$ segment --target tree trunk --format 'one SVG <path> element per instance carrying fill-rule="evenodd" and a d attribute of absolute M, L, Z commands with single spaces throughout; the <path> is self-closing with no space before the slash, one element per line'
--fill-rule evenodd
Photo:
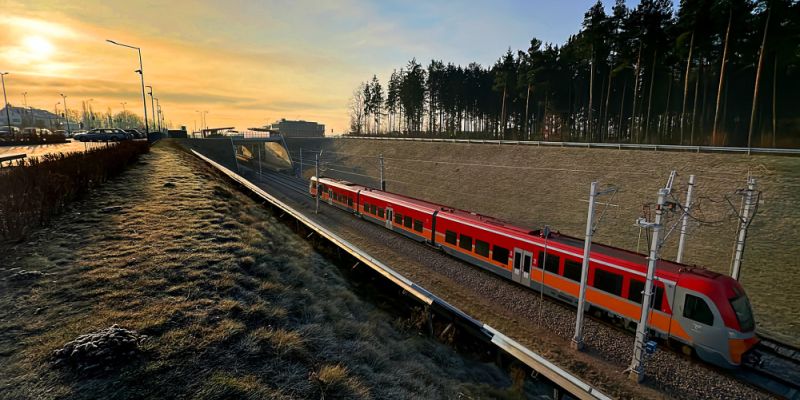
<path fill-rule="evenodd" d="M 626 92 L 627 82 L 628 81 L 624 80 L 623 85 L 620 107 L 619 123 L 617 131 L 617 141 L 622 143 L 623 130 L 624 126 L 623 125 L 625 98 Z"/>
<path fill-rule="evenodd" d="M 502 104 L 501 113 L 501 126 L 502 124 L 501 133 L 504 139 L 505 138 L 506 124 L 505 112 L 506 102 L 506 85 L 504 85 L 503 90 Z"/>
<path fill-rule="evenodd" d="M 529 103 L 531 84 L 530 86 L 530 82 L 527 87 L 527 88 L 525 111 L 524 133 L 523 138 L 526 140 L 530 140 L 530 137 L 528 129 L 528 121 L 529 115 L 528 117 L 529 109 Z"/>
<path fill-rule="evenodd" d="M 600 141 L 604 142 L 608 135 L 608 119 L 610 99 L 611 90 L 613 79 L 612 73 L 613 69 L 609 66 L 609 70 L 607 92 L 605 102 L 604 112 L 601 115 L 602 123 L 603 125 L 600 131 Z"/>
<path fill-rule="evenodd" d="M 668 83 L 668 91 L 666 99 L 666 104 L 663 122 L 664 126 L 663 130 L 659 130 L 661 138 L 666 137 L 668 132 L 670 137 L 672 137 L 669 124 L 670 118 L 669 112 L 670 106 L 671 95 L 673 79 L 673 73 L 674 72 L 670 71 Z M 661 143 L 661 141 L 658 142 Z"/>
<path fill-rule="evenodd" d="M 649 89 L 648 102 L 647 114 L 645 124 L 645 139 L 649 139 L 650 135 L 650 120 L 652 105 L 653 90 L 655 73 L 655 67 L 657 55 L 657 51 L 654 51 L 653 58 Z"/>
<path fill-rule="evenodd" d="M 640 41 L 639 47 L 634 75 L 633 102 L 630 127 L 631 131 L 631 138 L 632 140 L 635 133 L 636 137 L 636 142 L 639 143 L 639 137 L 638 132 L 636 129 L 636 115 L 637 103 L 639 84 L 639 75 L 641 60 L 641 56 L 642 44 Z"/>
<path fill-rule="evenodd" d="M 697 77 L 694 82 L 694 101 L 692 105 L 692 122 L 691 133 L 689 137 L 689 144 L 690 146 L 694 144 L 694 128 L 697 122 L 697 101 L 698 95 L 700 91 L 700 79 L 702 71 L 702 68 L 698 67 L 697 72 Z"/>
<path fill-rule="evenodd" d="M 732 7 L 729 12 L 729 19 L 726 31 L 723 53 L 720 69 L 720 75 L 717 93 L 715 111 L 712 132 L 711 145 L 717 145 L 717 133 L 719 121 L 719 114 L 722 95 L 726 68 L 729 39 L 732 21 Z"/>
<path fill-rule="evenodd" d="M 592 57 L 590 61 L 590 77 L 589 98 L 587 128 L 587 135 L 588 141 L 592 141 L 594 133 L 593 124 L 593 94 L 594 92 L 593 87 L 595 71 L 595 66 L 594 45 L 592 45 Z"/>
<path fill-rule="evenodd" d="M 683 144 L 684 138 L 684 126 L 686 107 L 687 100 L 688 94 L 688 88 L 693 48 L 695 33 L 693 32 L 691 36 L 690 43 L 689 53 L 687 58 L 686 69 L 684 77 L 684 89 L 682 103 L 682 107 L 680 123 L 680 144 Z"/>
<path fill-rule="evenodd" d="M 751 114 L 748 132 L 748 150 L 752 144 L 752 138 L 755 121 L 755 115 L 757 108 L 758 96 L 761 73 L 763 65 L 764 56 L 769 24 L 771 15 L 771 10 L 768 10 L 762 42 L 759 53 L 759 57 L 754 86 Z"/>
<path fill-rule="evenodd" d="M 777 104 L 776 100 L 777 76 L 778 56 L 776 52 L 774 63 L 773 71 L 772 104 L 772 147 L 775 148 L 776 146 L 776 114 Z"/>

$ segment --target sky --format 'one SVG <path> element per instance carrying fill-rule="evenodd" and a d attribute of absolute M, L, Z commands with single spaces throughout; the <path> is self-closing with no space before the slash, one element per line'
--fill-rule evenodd
<path fill-rule="evenodd" d="M 425 66 L 433 58 L 464 65 L 474 61 L 488 66 L 507 50 L 527 49 L 531 37 L 558 44 L 579 31 L 584 12 L 595 2 L 591 0 L 444 1 L 392 0 L 379 1 L 341 0 L 330 1 L 286 0 L 184 0 L 162 1 L 79 0 L 75 1 L 5 0 L 0 18 L 0 72 L 10 72 L 5 78 L 8 103 L 52 110 L 65 94 L 68 108 L 75 109 L 88 100 L 95 111 L 120 111 L 124 108 L 143 114 L 137 51 L 107 43 L 106 38 L 142 48 L 145 85 L 151 85 L 167 119 L 174 126 L 200 127 L 200 111 L 206 111 L 207 126 L 243 129 L 267 124 L 281 118 L 310 120 L 325 124 L 327 134 L 345 132 L 349 124 L 347 105 L 354 89 L 375 74 L 385 84 L 391 72 L 415 58 Z M 614 1 L 605 0 L 608 12 Z"/>

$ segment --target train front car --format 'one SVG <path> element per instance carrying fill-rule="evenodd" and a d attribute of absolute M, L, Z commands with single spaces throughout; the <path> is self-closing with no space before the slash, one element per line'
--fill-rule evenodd
<path fill-rule="evenodd" d="M 741 365 L 744 354 L 758 342 L 755 332 L 755 322 L 748 297 L 739 282 L 725 275 L 702 269 L 685 269 L 681 275 L 676 288 L 673 320 L 677 321 L 688 337 L 698 357 L 707 362 L 727 368 L 734 368 Z"/>

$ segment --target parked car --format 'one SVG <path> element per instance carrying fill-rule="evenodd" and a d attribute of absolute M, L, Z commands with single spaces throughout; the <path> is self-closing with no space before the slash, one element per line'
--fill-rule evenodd
<path fill-rule="evenodd" d="M 86 129 L 82 130 L 75 130 L 71 132 L 71 136 L 66 132 L 64 132 L 64 134 L 73 138 L 75 138 L 76 135 L 88 133 L 88 130 L 84 130 Z"/>
<path fill-rule="evenodd" d="M 45 140 L 52 139 L 56 139 L 52 136 L 55 134 L 48 129 L 44 128 L 28 127 L 22 129 L 21 134 L 21 138 L 30 140 L 35 139 L 41 139 Z"/>
<path fill-rule="evenodd" d="M 146 138 L 145 134 L 135 129 L 126 129 L 125 131 L 130 134 L 131 134 L 133 139 L 141 139 Z"/>
<path fill-rule="evenodd" d="M 79 136 L 77 139 L 82 142 L 91 141 L 118 141 L 129 140 L 132 138 L 130 134 L 120 129 L 112 128 L 97 128 L 91 130 L 85 134 Z"/>
<path fill-rule="evenodd" d="M 9 126 L 0 126 L 0 139 L 9 140 L 14 139 L 16 135 L 16 137 L 20 137 L 20 132 L 19 128 L 11 126 L 11 131 L 9 131 Z"/>

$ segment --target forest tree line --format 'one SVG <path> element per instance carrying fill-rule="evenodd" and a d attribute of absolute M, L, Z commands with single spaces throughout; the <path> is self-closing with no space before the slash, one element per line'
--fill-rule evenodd
<path fill-rule="evenodd" d="M 585 13 L 581 30 L 560 46 L 533 38 L 527 51 L 507 52 L 488 68 L 476 63 L 463 66 L 432 59 L 426 67 L 414 59 L 392 74 L 385 86 L 375 76 L 355 89 L 350 104 L 351 135 L 389 135 L 530 140 L 776 147 L 799 146 L 800 138 L 800 0 L 682 0 L 677 11 L 670 0 L 643 0 L 634 8 L 627 7 L 624 0 L 617 0 L 608 13 L 600 0 Z"/>

